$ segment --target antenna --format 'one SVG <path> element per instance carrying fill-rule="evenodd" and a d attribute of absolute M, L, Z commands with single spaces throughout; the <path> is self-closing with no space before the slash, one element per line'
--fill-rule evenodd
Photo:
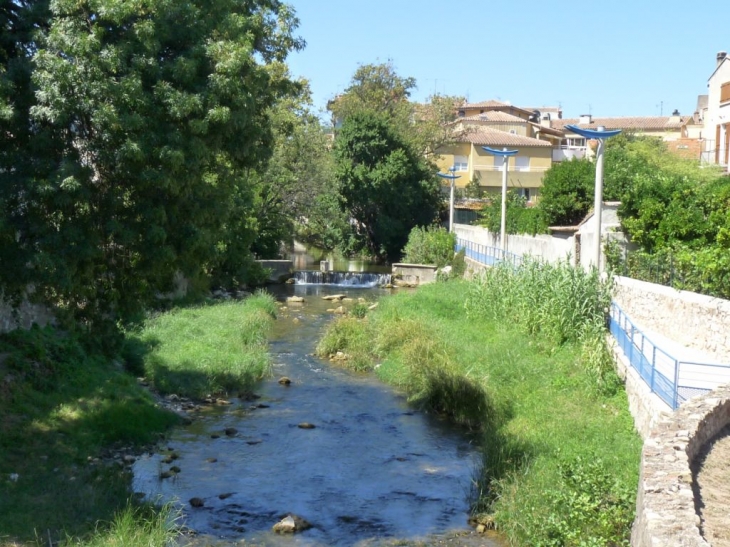
<path fill-rule="evenodd" d="M 657 105 L 655 105 L 660 107 L 660 116 L 663 116 L 663 101 L 659 101 L 661 102 Z"/>

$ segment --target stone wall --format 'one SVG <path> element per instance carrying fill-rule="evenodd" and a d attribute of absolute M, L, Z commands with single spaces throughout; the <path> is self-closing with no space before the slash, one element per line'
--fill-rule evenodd
<path fill-rule="evenodd" d="M 677 546 L 692 547 L 709 547 L 709 543 L 701 535 L 701 522 L 696 510 L 693 483 L 692 464 L 703 449 L 730 421 L 730 386 L 724 386 L 712 392 L 686 402 L 675 413 L 663 416 L 653 428 L 643 447 L 641 464 L 636 516 L 632 532 L 631 545 L 637 547 Z"/>
<path fill-rule="evenodd" d="M 641 327 L 654 331 L 686 347 L 696 349 L 709 356 L 717 363 L 730 363 L 730 301 L 689 292 L 624 277 L 615 277 L 614 300 L 635 323 Z"/>
<path fill-rule="evenodd" d="M 11 304 L 4 300 L 0 293 L 0 333 L 8 332 L 20 328 L 29 329 L 35 322 L 40 326 L 44 326 L 55 321 L 54 316 L 47 307 L 41 305 L 29 303 L 27 300 L 23 300 L 18 308 L 15 312 Z"/>

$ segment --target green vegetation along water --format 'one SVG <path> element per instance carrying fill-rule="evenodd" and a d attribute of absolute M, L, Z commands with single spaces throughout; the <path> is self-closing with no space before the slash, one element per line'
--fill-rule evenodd
<path fill-rule="evenodd" d="M 484 461 L 479 493 L 472 505 L 478 521 L 498 526 L 513 544 L 534 546 L 627 545 L 634 510 L 641 442 L 634 429 L 624 392 L 605 370 L 597 374 L 585 363 L 597 361 L 589 351 L 600 352 L 587 327 L 581 339 L 564 339 L 553 329 L 525 329 L 526 298 L 544 299 L 546 307 L 533 303 L 534 310 L 559 314 L 577 304 L 569 299 L 578 295 L 580 285 L 590 292 L 590 282 L 562 271 L 542 273 L 532 272 L 535 285 L 513 285 L 522 289 L 491 295 L 492 302 L 508 296 L 512 303 L 499 314 L 477 313 L 478 303 L 491 297 L 484 290 L 488 283 L 453 281 L 421 287 L 417 292 L 387 298 L 363 320 L 347 317 L 332 323 L 317 348 L 325 356 L 341 351 L 348 356 L 344 363 L 359 370 L 374 369 L 379 377 L 405 391 L 414 403 L 450 416 L 482 433 Z"/>
<path fill-rule="evenodd" d="M 186 387 L 193 395 L 204 391 L 237 388 L 244 391 L 269 368 L 267 337 L 275 308 L 273 297 L 261 294 L 242 301 L 182 309 L 151 317 L 140 331 L 128 336 L 122 360 L 112 361 L 94 351 L 72 333 L 46 329 L 19 330 L 0 336 L 0 545 L 47 545 L 51 542 L 72 545 L 165 545 L 174 534 L 167 517 L 173 509 L 158 510 L 130 504 L 130 465 L 144 448 L 153 444 L 180 419 L 162 408 L 135 377 L 147 375 L 147 380 L 170 390 Z"/>

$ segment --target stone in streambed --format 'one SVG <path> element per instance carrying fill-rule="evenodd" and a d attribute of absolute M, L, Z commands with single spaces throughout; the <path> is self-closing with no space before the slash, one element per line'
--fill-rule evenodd
<path fill-rule="evenodd" d="M 273 526 L 273 532 L 281 534 L 291 534 L 309 529 L 313 526 L 304 519 L 296 515 L 289 514 Z"/>

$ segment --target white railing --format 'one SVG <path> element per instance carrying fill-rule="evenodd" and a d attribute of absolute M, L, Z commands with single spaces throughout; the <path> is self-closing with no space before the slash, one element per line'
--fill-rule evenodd
<path fill-rule="evenodd" d="M 561 161 L 573 159 L 581 159 L 585 157 L 587 149 L 586 147 L 562 145 L 552 150 L 553 161 Z"/>

